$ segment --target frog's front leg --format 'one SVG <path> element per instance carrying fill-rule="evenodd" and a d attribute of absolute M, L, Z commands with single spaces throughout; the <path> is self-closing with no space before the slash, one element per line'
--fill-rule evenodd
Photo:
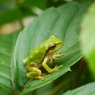
<path fill-rule="evenodd" d="M 47 72 L 50 73 L 57 71 L 59 68 L 63 66 L 64 65 L 57 66 L 56 65 L 53 69 L 48 66 L 47 63 L 49 59 L 50 58 L 46 57 L 43 62 L 42 65 Z"/>
<path fill-rule="evenodd" d="M 43 80 L 44 78 L 43 74 L 42 74 L 41 70 L 35 67 L 26 66 L 26 67 L 30 72 L 27 73 L 27 77 L 30 78 L 39 79 Z"/>
<path fill-rule="evenodd" d="M 60 53 L 52 55 L 52 57 L 50 59 L 50 63 L 52 63 L 52 61 L 57 59 L 62 56 L 63 56 L 63 53 L 58 52 Z"/>

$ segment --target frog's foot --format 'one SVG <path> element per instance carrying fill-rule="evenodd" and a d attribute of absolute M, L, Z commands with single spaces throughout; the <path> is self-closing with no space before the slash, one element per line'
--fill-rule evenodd
<path fill-rule="evenodd" d="M 59 68 L 60 68 L 64 65 L 57 66 L 57 65 L 48 73 L 51 73 L 59 70 Z"/>
<path fill-rule="evenodd" d="M 58 52 L 60 53 L 53 55 L 51 59 L 50 58 L 50 62 L 51 64 L 53 60 L 57 60 L 59 57 L 63 56 L 63 53 Z"/>
<path fill-rule="evenodd" d="M 45 73 L 41 73 L 43 74 L 35 78 L 38 79 L 43 80 L 50 75 L 48 74 L 47 76 Z"/>
<path fill-rule="evenodd" d="M 33 72 L 29 72 L 28 74 L 27 72 L 27 77 L 33 79 L 37 79 L 44 80 L 48 75 L 43 74 L 43 72 L 41 75 L 37 75 L 39 74 Z"/>
<path fill-rule="evenodd" d="M 47 76 L 48 78 L 49 74 L 47 75 L 43 74 L 43 75 L 38 76 L 33 79 L 37 79 L 44 80 Z"/>
<path fill-rule="evenodd" d="M 37 76 L 39 77 L 35 77 L 34 79 L 38 79 L 43 80 L 45 79 L 45 76 Z"/>

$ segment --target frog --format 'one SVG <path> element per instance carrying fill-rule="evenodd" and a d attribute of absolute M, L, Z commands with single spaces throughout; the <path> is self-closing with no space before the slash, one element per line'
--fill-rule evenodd
<path fill-rule="evenodd" d="M 41 71 L 40 67 L 43 67 L 49 74 L 58 70 L 60 70 L 58 69 L 64 65 L 61 65 L 57 66 L 57 65 L 53 68 L 49 67 L 47 63 L 49 63 L 47 62 L 53 63 L 53 61 L 58 59 L 59 57 L 63 56 L 63 53 L 59 52 L 56 54 L 54 53 L 59 50 L 63 45 L 62 41 L 54 35 L 51 35 L 49 38 L 44 41 L 39 45 L 32 50 L 30 52 L 28 56 L 23 60 L 23 64 L 24 64 L 26 68 L 29 72 L 28 71 L 27 76 L 28 78 L 37 79 L 44 80 L 44 79 L 46 75 L 43 73 L 42 74 L 42 69 Z"/>

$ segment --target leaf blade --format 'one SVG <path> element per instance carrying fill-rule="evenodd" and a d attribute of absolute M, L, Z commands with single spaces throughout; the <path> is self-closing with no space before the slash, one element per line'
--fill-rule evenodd
<path fill-rule="evenodd" d="M 11 70 L 10 72 L 11 65 L 9 64 L 13 63 L 11 61 L 12 57 L 11 53 L 12 54 L 14 44 L 15 44 L 13 40 L 15 40 L 17 36 L 17 33 L 12 33 L 14 34 L 6 35 L 0 35 L 0 86 L 7 90 L 11 93 L 13 92 L 13 90 L 11 80 Z"/>
<path fill-rule="evenodd" d="M 86 85 L 85 85 L 73 90 L 68 91 L 62 95 L 94 95 L 95 94 L 95 90 L 92 88 L 95 88 L 95 82 L 91 83 L 90 83 Z M 89 89 L 90 89 L 90 90 L 89 91 Z"/>
<path fill-rule="evenodd" d="M 64 5 L 60 8 L 51 8 L 46 11 L 41 15 L 27 27 L 26 28 L 23 32 L 20 33 L 17 45 L 16 44 L 15 57 L 15 67 L 17 63 L 19 66 L 17 67 L 19 71 L 21 76 L 14 76 L 18 78 L 18 79 L 19 80 L 15 79 L 21 83 L 20 81 L 22 80 L 22 85 L 17 84 L 18 87 L 16 88 L 24 89 L 26 86 L 26 90 L 22 92 L 21 91 L 21 95 L 22 95 L 34 89 L 38 88 L 47 84 L 59 77 L 63 74 L 70 70 L 70 66 L 71 66 L 74 64 L 82 57 L 80 52 L 78 35 L 79 27 L 79 23 L 83 13 L 88 6 L 88 4 L 86 3 L 81 6 L 78 3 L 75 2 Z M 56 72 L 53 73 L 43 81 L 39 80 L 34 80 L 28 81 L 25 74 L 27 73 L 26 69 L 23 64 L 22 62 L 25 57 L 28 56 L 29 52 L 38 45 L 49 37 L 51 35 L 55 35 L 63 41 L 64 45 L 60 51 L 64 53 L 64 57 L 61 57 L 60 60 L 58 60 L 54 61 L 54 64 L 58 64 L 58 65 L 62 64 L 65 66 L 61 68 L 60 69 L 60 70 Z M 61 13 L 63 9 L 65 11 L 65 16 L 63 11 L 63 13 L 62 13 Z M 70 19 L 69 17 L 68 19 L 67 15 L 71 15 Z M 63 22 L 67 20 L 67 23 L 68 24 L 65 24 L 66 22 Z M 65 32 L 63 29 L 66 27 Z M 59 29 L 59 25 L 61 25 L 61 26 Z M 24 42 L 23 44 L 21 41 L 21 40 Z M 71 7 L 68 6 L 72 5 L 71 6 Z M 62 26 L 63 24 L 64 28 Z M 21 46 L 22 44 L 23 48 Z M 18 63 L 16 62 L 17 60 L 18 62 Z M 72 11 L 74 10 L 75 12 Z M 73 19 L 72 21 L 70 20 Z M 43 38 L 42 36 L 43 33 Z M 66 8 L 66 12 L 65 10 Z M 67 27 L 65 26 L 67 25 Z M 68 27 L 69 25 L 69 29 Z M 73 36 L 74 34 L 74 38 Z M 30 43 L 31 41 L 31 45 Z M 73 55 L 73 59 L 72 57 Z M 73 26 L 74 25 L 76 26 Z M 26 44 L 28 45 L 25 45 Z M 15 70 L 16 72 L 16 69 Z M 23 85 L 24 84 L 26 85 Z"/>

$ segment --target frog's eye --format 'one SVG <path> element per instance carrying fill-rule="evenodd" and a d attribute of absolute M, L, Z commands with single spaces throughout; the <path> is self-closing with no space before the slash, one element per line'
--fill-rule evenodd
<path fill-rule="evenodd" d="M 54 45 L 53 43 L 50 48 L 53 49 L 57 48 L 56 47 L 55 43 Z"/>

